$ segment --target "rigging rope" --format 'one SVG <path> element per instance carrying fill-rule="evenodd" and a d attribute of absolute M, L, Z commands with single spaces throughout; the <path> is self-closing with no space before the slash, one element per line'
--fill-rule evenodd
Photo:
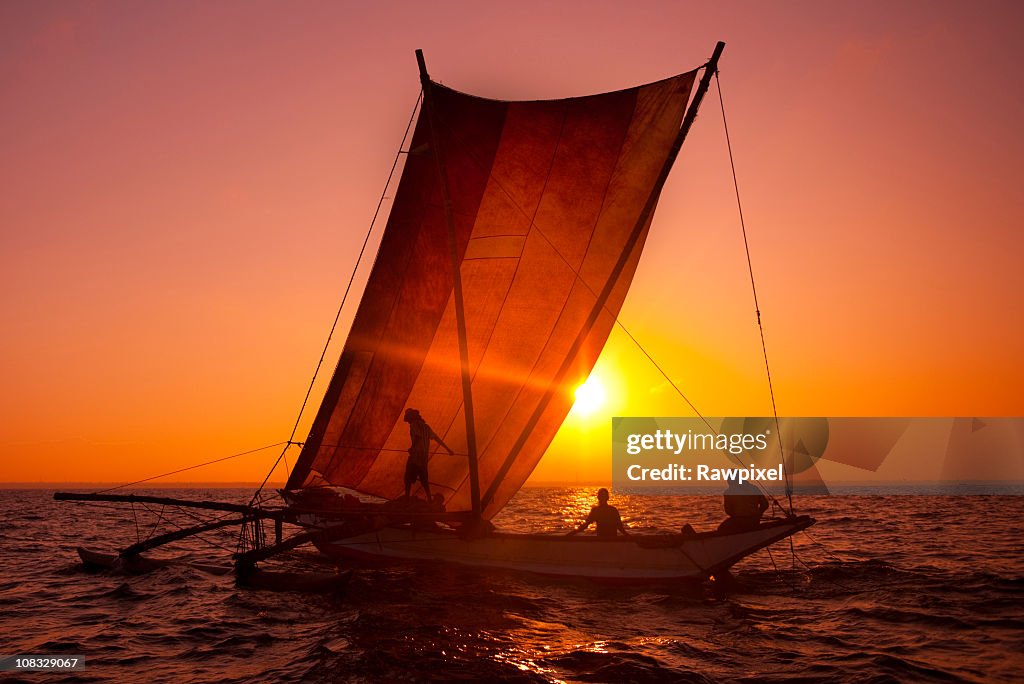
<path fill-rule="evenodd" d="M 717 431 L 707 419 L 688 398 L 657 362 L 653 357 L 640 343 L 616 316 L 615 322 L 665 379 L 701 420 L 717 435 Z M 589 286 L 584 283 L 589 290 Z"/>
<path fill-rule="evenodd" d="M 834 560 L 841 564 L 845 564 L 854 562 L 843 558 L 832 551 L 823 543 L 815 539 L 806 529 L 801 531 L 811 542 L 819 547 Z"/>
<path fill-rule="evenodd" d="M 151 538 L 156 531 L 160 523 L 163 519 L 166 506 L 165 505 L 161 505 L 160 513 L 157 519 L 154 523 L 149 533 L 146 538 L 146 542 Z"/>
<path fill-rule="evenodd" d="M 272 444 L 212 460 L 202 463 L 146 478 L 97 491 L 92 493 L 104 493 L 165 477 L 187 471 L 250 454 L 255 453 L 286 444 L 286 442 L 278 442 Z"/>
<path fill-rule="evenodd" d="M 232 549 L 222 544 L 217 543 L 203 536 L 209 533 L 209 532 L 193 532 L 190 536 L 204 543 L 220 550 L 232 553 Z M 171 518 L 166 518 L 166 522 L 178 529 L 184 531 L 186 528 L 179 524 Z M 193 514 L 187 513 L 195 520 L 201 522 L 207 522 L 206 520 Z M 185 510 L 177 507 L 180 513 L 185 513 Z"/>
<path fill-rule="evenodd" d="M 202 516 L 186 508 L 172 504 L 171 507 L 181 515 L 203 524 L 223 520 L 237 514 L 233 510 L 217 516 Z M 209 531 L 203 532 L 195 532 L 190 535 L 211 546 L 232 553 L 229 547 L 206 539 L 203 535 L 209 533 L 224 533 L 224 530 L 216 531 Z M 179 530 L 186 530 L 183 526 L 170 517 L 164 517 L 165 504 L 161 506 L 160 518 Z M 158 515 L 152 509 L 143 502 L 139 502 L 140 506 L 152 516 Z M 160 524 L 159 518 L 156 524 Z M 154 525 L 154 532 L 157 527 Z"/>
<path fill-rule="evenodd" d="M 603 310 L 614 318 L 615 323 L 627 336 L 704 424 L 717 436 L 719 432 L 688 397 L 655 359 L 614 313 L 605 306 Z M 535 222 L 532 226 L 540 236 L 547 242 L 554 252 L 576 276 L 579 282 L 596 298 L 597 294 L 582 276 L 561 253 L 556 246 L 544 233 Z M 752 481 L 766 496 L 772 503 L 785 513 L 785 508 L 763 483 Z M 734 455 L 741 465 L 747 467 L 739 456 Z M 509 195 L 514 205 L 516 201 Z"/>
<path fill-rule="evenodd" d="M 342 312 L 350 292 L 370 238 L 403 151 L 422 99 L 422 91 L 418 95 L 384 187 L 358 254 L 357 259 L 350 276 L 321 354 L 308 387 L 286 445 L 255 493 L 250 501 L 249 505 L 253 505 L 257 500 L 262 490 L 287 451 L 288 447 L 295 443 L 294 439 L 317 378 L 339 321 Z"/>
<path fill-rule="evenodd" d="M 722 117 L 740 222 L 747 261 L 762 349 L 765 365 L 776 431 L 785 479 L 785 491 L 789 507 L 789 514 L 793 515 L 792 490 L 792 484 L 786 464 L 786 460 L 783 447 L 782 436 L 772 381 L 760 311 L 759 307 L 753 270 L 735 166 L 724 106 L 724 100 L 720 83 L 718 69 L 715 73 L 716 88 L 719 96 Z"/>
<path fill-rule="evenodd" d="M 670 385 L 689 406 L 701 420 L 717 437 L 720 433 L 696 407 L 669 376 L 653 357 L 616 317 L 616 323 Z M 771 502 L 773 506 L 777 506 L 781 511 L 786 512 L 784 507 L 763 483 L 751 480 L 750 483 L 760 489 Z M 731 455 L 744 467 L 748 467 L 738 454 Z"/>
<path fill-rule="evenodd" d="M 357 259 L 356 264 L 350 277 L 327 339 L 288 440 L 276 443 L 161 474 L 97 491 L 93 493 L 104 493 L 162 478 L 283 445 L 282 451 L 250 501 L 250 506 L 254 503 L 280 461 L 284 458 L 288 448 L 294 444 L 294 438 L 317 377 L 339 320 L 343 308 L 351 289 L 357 271 L 363 257 L 371 233 L 379 214 L 409 133 L 422 97 L 422 92 L 417 97 L 398 152 L 390 170 L 384 189 L 376 207 Z"/>

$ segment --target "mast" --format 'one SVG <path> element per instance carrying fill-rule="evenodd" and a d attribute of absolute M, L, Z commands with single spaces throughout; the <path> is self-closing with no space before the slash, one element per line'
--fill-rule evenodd
<path fill-rule="evenodd" d="M 563 385 L 566 376 L 573 366 L 575 358 L 601 313 L 655 208 L 658 198 L 685 139 L 695 119 L 703 97 L 709 86 L 711 78 L 716 72 L 719 59 L 725 46 L 724 42 L 719 41 L 705 67 L 704 73 L 683 120 L 680 129 L 644 206 L 604 287 L 598 296 L 586 321 L 549 386 L 493 480 L 482 500 L 482 504 L 485 508 L 493 499 L 500 485 L 557 391 Z M 421 61 L 421 75 L 425 74 Z"/>
<path fill-rule="evenodd" d="M 467 336 L 460 263 L 450 194 L 445 164 L 439 138 L 432 94 L 432 85 L 426 68 L 423 51 L 417 48 L 416 53 L 423 94 L 423 106 L 428 118 L 433 154 L 437 167 L 449 240 L 450 254 L 452 263 L 454 303 L 458 335 L 467 442 L 472 509 L 474 517 L 479 517 L 482 511 L 479 482 L 478 459 L 469 364 Z"/>

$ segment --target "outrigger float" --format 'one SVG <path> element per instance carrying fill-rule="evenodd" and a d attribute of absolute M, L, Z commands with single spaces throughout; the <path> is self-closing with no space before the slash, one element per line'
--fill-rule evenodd
<path fill-rule="evenodd" d="M 305 442 L 287 441 L 278 462 L 293 444 L 303 447 L 277 505 L 265 505 L 258 490 L 249 505 L 126 494 L 56 493 L 61 501 L 112 502 L 202 509 L 222 516 L 135 542 L 115 554 L 78 549 L 84 563 L 124 571 L 145 571 L 166 562 L 143 555 L 172 542 L 237 525 L 240 540 L 230 566 L 217 566 L 252 587 L 324 589 L 344 583 L 345 573 L 271 573 L 258 565 L 307 543 L 333 559 L 450 562 L 469 566 L 611 581 L 698 580 L 720 576 L 739 560 L 811 526 L 815 520 L 778 505 L 781 516 L 740 531 L 642 535 L 613 539 L 499 532 L 489 522 L 526 482 L 573 405 L 573 391 L 588 377 L 614 325 L 635 271 L 661 193 L 717 67 L 724 43 L 718 43 L 709 61 L 698 69 L 634 88 L 597 95 L 545 101 L 498 101 L 465 94 L 431 81 L 420 50 L 421 106 L 411 141 L 403 140 L 397 160 L 406 158 L 390 215 L 341 355 Z M 409 435 L 402 413 L 415 406 L 458 455 L 430 454 L 430 488 L 443 494 L 445 513 L 402 497 Z"/>

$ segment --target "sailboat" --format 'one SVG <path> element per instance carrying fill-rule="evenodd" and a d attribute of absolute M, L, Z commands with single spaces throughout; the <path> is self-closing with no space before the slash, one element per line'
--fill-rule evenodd
<path fill-rule="evenodd" d="M 697 69 L 638 87 L 590 96 L 540 101 L 500 101 L 466 94 L 432 81 L 417 50 L 423 98 L 386 228 L 341 355 L 277 507 L 256 504 L 234 507 L 247 531 L 235 562 L 248 568 L 280 552 L 308 542 L 332 557 L 448 562 L 564 576 L 619 580 L 702 579 L 724 573 L 739 560 L 812 525 L 813 519 L 788 512 L 745 531 L 642 535 L 618 538 L 502 533 L 488 523 L 528 480 L 573 405 L 573 390 L 587 379 L 612 329 L 638 264 L 660 194 L 696 115 L 725 44 L 718 43 L 709 61 Z M 429 457 L 430 487 L 442 495 L 445 511 L 414 505 L 403 497 L 410 428 L 402 418 L 409 407 L 418 410 L 456 455 L 436 449 Z M 58 494 L 57 498 L 156 502 L 160 496 Z M 288 540 L 281 535 L 284 522 L 304 528 Z M 264 522 L 274 522 L 274 544 L 263 531 Z"/>

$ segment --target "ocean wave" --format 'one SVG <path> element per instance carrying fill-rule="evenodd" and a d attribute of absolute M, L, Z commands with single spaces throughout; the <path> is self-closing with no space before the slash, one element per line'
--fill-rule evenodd
<path fill-rule="evenodd" d="M 863 498 L 835 496 L 802 501 L 819 524 L 773 554 L 759 553 L 735 567 L 738 588 L 728 592 L 693 583 L 624 587 L 434 565 L 357 566 L 346 594 L 329 598 L 238 589 L 230 576 L 215 576 L 183 564 L 140 575 L 83 572 L 73 549 L 81 543 L 117 549 L 117 533 L 129 544 L 136 539 L 133 518 L 57 505 L 44 493 L 20 492 L 0 500 L 0 517 L 15 518 L 22 535 L 0 536 L 0 652 L 78 653 L 87 656 L 88 671 L 45 681 L 181 682 L 488 681 L 525 682 L 581 681 L 696 682 L 739 681 L 1011 681 L 1018 675 L 1024 559 L 1015 526 L 1024 513 L 1024 497 L 896 498 L 867 508 Z M 524 489 L 500 517 L 509 527 L 557 532 L 592 491 Z M 661 496 L 656 504 L 626 497 L 617 504 L 633 518 L 660 529 L 677 529 L 684 520 L 706 530 L 716 525 L 720 502 Z M 219 551 L 199 541 L 181 544 L 180 552 L 204 561 Z M 319 555 L 302 551 L 287 558 L 298 567 L 325 568 Z M 222 500 L 246 499 L 250 492 L 226 490 L 204 493 Z M 230 550 L 234 541 L 227 536 L 213 539 Z"/>

